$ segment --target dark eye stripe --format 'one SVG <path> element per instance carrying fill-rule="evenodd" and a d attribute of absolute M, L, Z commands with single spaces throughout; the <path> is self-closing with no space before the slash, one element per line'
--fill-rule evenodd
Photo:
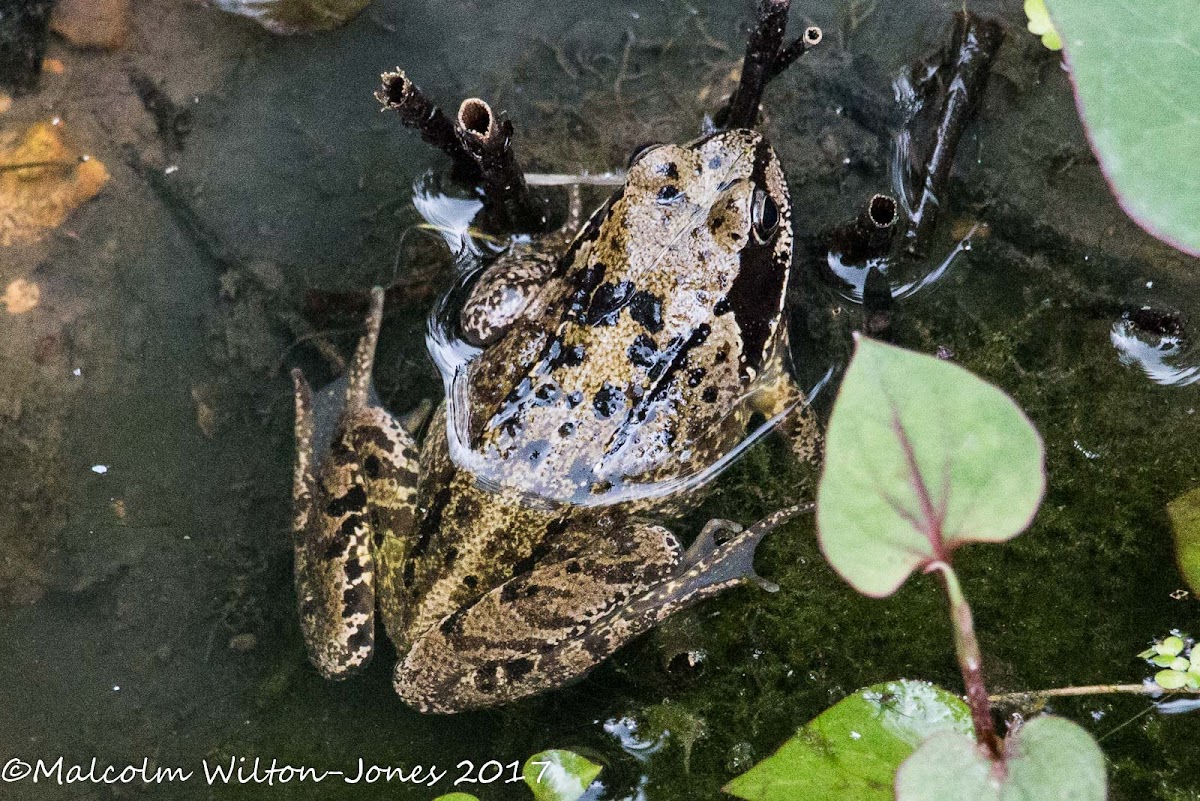
<path fill-rule="evenodd" d="M 766 347 L 775 328 L 775 323 L 790 269 L 791 250 L 789 246 L 783 254 L 775 254 L 778 231 L 764 242 L 750 241 L 740 250 L 739 271 L 726 297 L 742 335 L 746 367 L 760 370 L 765 357 Z M 767 189 L 766 169 L 772 158 L 771 147 L 764 140 L 756 147 L 751 179 L 752 185 L 764 191 Z M 779 226 L 788 225 L 786 214 L 779 213 Z"/>

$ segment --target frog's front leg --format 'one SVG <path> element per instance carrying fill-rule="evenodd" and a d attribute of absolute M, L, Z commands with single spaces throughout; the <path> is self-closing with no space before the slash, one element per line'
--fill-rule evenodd
<path fill-rule="evenodd" d="M 404 701 L 425 712 L 447 713 L 494 705 L 562 686 L 580 677 L 633 637 L 645 632 L 672 613 L 745 580 L 762 582 L 753 571 L 754 549 L 765 534 L 803 509 L 793 506 L 767 518 L 718 546 L 712 536 L 716 529 L 738 530 L 726 521 L 715 521 L 685 554 L 669 530 L 649 523 L 630 522 L 617 538 L 602 537 L 580 554 L 533 568 L 492 590 L 470 605 L 453 613 L 417 639 L 396 669 L 395 686 Z"/>
<path fill-rule="evenodd" d="M 529 242 L 515 243 L 477 277 L 459 314 L 461 334 L 473 345 L 485 347 L 496 341 L 516 322 L 522 318 L 537 319 L 545 310 L 545 299 L 554 295 L 552 286 L 558 260 L 555 254 L 565 247 L 580 226 L 582 207 L 578 185 L 572 185 L 568 218 L 560 232 L 542 235 Z"/>
<path fill-rule="evenodd" d="M 753 397 L 753 407 L 768 419 L 779 418 L 778 430 L 788 442 L 794 456 L 803 464 L 819 466 L 822 454 L 823 439 L 820 424 L 804 393 L 781 365 L 776 365 L 763 378 L 763 383 L 757 388 Z"/>
<path fill-rule="evenodd" d="M 382 316 L 383 291 L 377 289 L 372 292 L 372 305 L 366 333 L 360 341 L 347 380 L 343 406 L 327 453 L 318 464 L 314 450 L 314 426 L 311 390 L 298 369 L 292 373 L 295 385 L 297 457 L 294 478 L 294 522 L 295 581 L 302 629 L 312 663 L 325 678 L 343 679 L 368 662 L 373 650 L 377 576 L 387 574 L 381 567 L 382 558 L 402 559 L 415 524 L 417 455 L 411 436 L 390 413 L 370 404 L 372 364 Z"/>

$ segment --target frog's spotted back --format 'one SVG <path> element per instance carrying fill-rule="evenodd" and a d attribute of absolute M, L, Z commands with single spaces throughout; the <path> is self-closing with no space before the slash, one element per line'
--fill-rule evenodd
<path fill-rule="evenodd" d="M 571 246 L 535 303 L 542 313 L 518 319 L 457 378 L 466 385 L 465 407 L 451 410 L 454 458 L 485 481 L 555 500 L 589 504 L 676 493 L 682 479 L 700 479 L 744 440 L 756 389 L 780 352 L 780 315 L 791 259 L 791 219 L 786 183 L 772 148 L 757 132 L 740 130 L 712 135 L 686 146 L 662 145 L 645 150 L 632 162 L 625 187 L 594 218 Z"/>

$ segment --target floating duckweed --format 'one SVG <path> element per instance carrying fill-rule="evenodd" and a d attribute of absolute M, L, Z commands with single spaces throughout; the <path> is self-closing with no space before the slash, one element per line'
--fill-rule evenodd
<path fill-rule="evenodd" d="M 1043 0 L 1025 0 L 1024 9 L 1028 20 L 1027 27 L 1030 32 L 1040 36 L 1044 46 L 1053 51 L 1060 51 L 1063 45 L 1060 37 L 1053 25 L 1051 18 Z"/>
<path fill-rule="evenodd" d="M 1154 646 L 1154 650 L 1159 654 L 1173 657 L 1183 652 L 1185 645 L 1183 640 L 1178 636 L 1173 635 L 1165 638 Z"/>
<path fill-rule="evenodd" d="M 1187 685 L 1187 675 L 1174 670 L 1161 670 L 1155 676 L 1155 682 L 1164 689 L 1171 690 L 1183 688 Z"/>
<path fill-rule="evenodd" d="M 1154 645 L 1137 655 L 1156 667 L 1163 668 L 1155 674 L 1154 680 L 1163 690 L 1190 689 L 1200 689 L 1200 651 L 1192 638 L 1178 632 L 1172 632 L 1169 636 L 1155 641 Z"/>

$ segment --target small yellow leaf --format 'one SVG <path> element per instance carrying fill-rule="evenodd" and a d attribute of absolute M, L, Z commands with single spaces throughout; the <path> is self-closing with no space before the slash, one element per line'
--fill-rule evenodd
<path fill-rule="evenodd" d="M 7 285 L 2 299 L 9 313 L 18 314 L 28 312 L 37 306 L 40 299 L 40 289 L 36 284 L 23 279 L 16 279 Z"/>

